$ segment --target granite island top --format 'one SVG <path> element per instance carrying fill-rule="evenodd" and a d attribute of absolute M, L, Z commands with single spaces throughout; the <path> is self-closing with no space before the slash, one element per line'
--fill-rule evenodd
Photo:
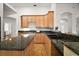
<path fill-rule="evenodd" d="M 24 37 L 17 37 L 5 40 L 1 42 L 1 45 L 0 50 L 24 50 L 29 44 L 33 38 L 34 35 L 32 34 L 27 34 L 23 36 L 26 36 Z"/>

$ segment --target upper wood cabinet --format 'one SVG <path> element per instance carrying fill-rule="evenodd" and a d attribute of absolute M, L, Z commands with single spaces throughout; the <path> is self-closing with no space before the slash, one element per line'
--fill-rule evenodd
<path fill-rule="evenodd" d="M 48 27 L 54 27 L 54 12 L 52 11 L 50 11 L 49 10 L 47 19 L 48 23 Z"/>
<path fill-rule="evenodd" d="M 21 19 L 21 27 L 24 28 L 28 27 L 28 17 L 24 16 L 22 16 Z"/>
<path fill-rule="evenodd" d="M 29 21 L 31 21 L 35 23 L 36 27 L 42 27 L 53 28 L 54 24 L 54 12 L 53 11 L 49 11 L 48 14 L 44 15 L 25 15 L 21 16 L 21 28 L 27 28 L 29 24 Z"/>

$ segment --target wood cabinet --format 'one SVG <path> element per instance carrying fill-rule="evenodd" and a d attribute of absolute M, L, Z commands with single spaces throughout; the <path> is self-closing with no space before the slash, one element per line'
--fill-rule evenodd
<path fill-rule="evenodd" d="M 52 28 L 54 25 L 54 12 L 53 11 L 49 11 L 48 14 L 44 15 L 25 15 L 21 16 L 21 27 L 23 28 L 27 28 L 29 24 L 29 21 L 31 21 L 35 23 L 36 27 L 45 27 Z"/>
<path fill-rule="evenodd" d="M 28 27 L 28 17 L 24 17 L 26 16 L 20 18 L 22 19 L 21 23 L 21 27 L 24 28 Z"/>
<path fill-rule="evenodd" d="M 48 20 L 47 18 L 48 26 L 49 27 L 53 27 L 54 25 L 54 19 L 53 21 L 54 17 L 53 12 L 51 11 L 48 12 L 48 18 L 47 16 Z"/>

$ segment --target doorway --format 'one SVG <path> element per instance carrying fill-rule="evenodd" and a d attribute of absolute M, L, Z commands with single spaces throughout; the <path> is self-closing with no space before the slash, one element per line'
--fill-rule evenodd
<path fill-rule="evenodd" d="M 72 33 L 72 13 L 68 12 L 65 12 L 61 14 L 61 18 L 60 22 L 61 32 L 68 33 Z"/>

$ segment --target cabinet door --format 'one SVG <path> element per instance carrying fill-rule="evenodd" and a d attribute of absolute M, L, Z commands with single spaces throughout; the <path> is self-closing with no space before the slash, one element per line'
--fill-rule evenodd
<path fill-rule="evenodd" d="M 40 16 L 40 27 L 43 27 L 43 16 Z"/>
<path fill-rule="evenodd" d="M 36 16 L 35 21 L 37 29 L 39 26 L 39 16 Z"/>
<path fill-rule="evenodd" d="M 28 27 L 28 17 L 24 16 L 23 16 L 21 20 L 21 27 L 24 28 Z"/>
<path fill-rule="evenodd" d="M 41 16 L 38 16 L 38 27 L 41 27 Z"/>
<path fill-rule="evenodd" d="M 47 20 L 48 23 L 48 27 L 52 28 L 54 25 L 54 12 L 50 11 L 48 13 L 48 19 L 47 17 L 48 21 Z"/>
<path fill-rule="evenodd" d="M 47 17 L 49 16 L 47 15 L 44 16 L 44 22 L 43 20 L 44 27 L 48 27 L 48 23 L 49 21 Z"/>

